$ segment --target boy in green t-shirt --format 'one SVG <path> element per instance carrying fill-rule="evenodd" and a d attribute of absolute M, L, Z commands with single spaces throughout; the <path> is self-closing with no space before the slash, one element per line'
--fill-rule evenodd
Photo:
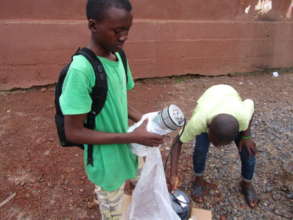
<path fill-rule="evenodd" d="M 87 145 L 85 145 L 84 158 L 85 169 L 89 180 L 95 184 L 102 219 L 121 219 L 121 206 L 124 184 L 129 179 L 135 178 L 137 174 L 137 157 L 130 151 L 129 143 L 137 143 L 148 146 L 159 146 L 163 141 L 163 136 L 147 132 L 146 129 L 146 121 L 131 133 L 127 133 L 128 127 L 128 117 L 136 122 L 141 118 L 142 114 L 127 104 L 127 90 L 131 89 L 135 86 L 130 69 L 128 72 L 128 79 L 127 83 L 122 61 L 118 51 L 121 50 L 128 36 L 128 33 L 132 24 L 131 3 L 127 0 L 88 0 L 86 10 L 88 21 L 88 26 L 91 33 L 91 37 L 87 47 L 94 52 L 103 65 L 107 76 L 108 91 L 105 104 L 101 112 L 96 116 L 95 123 L 95 130 L 91 130 L 84 127 L 84 123 L 91 108 L 92 100 L 90 96 L 91 91 L 95 83 L 95 73 L 90 63 L 81 55 L 74 56 L 73 60 L 70 66 L 64 82 L 62 93 L 59 100 L 62 111 L 65 116 L 65 133 L 68 140 L 76 143 L 93 145 L 93 164 L 87 164 Z"/>

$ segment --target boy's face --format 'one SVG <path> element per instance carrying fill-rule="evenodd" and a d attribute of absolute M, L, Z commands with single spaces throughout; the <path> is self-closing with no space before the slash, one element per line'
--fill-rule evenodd
<path fill-rule="evenodd" d="M 98 21 L 91 19 L 89 21 L 89 27 L 92 33 L 93 39 L 97 46 L 101 47 L 103 49 L 107 52 L 115 52 L 120 50 L 123 46 L 128 37 L 128 33 L 132 24 L 133 17 L 131 13 L 126 10 L 118 8 L 112 7 L 105 11 L 104 20 Z"/>

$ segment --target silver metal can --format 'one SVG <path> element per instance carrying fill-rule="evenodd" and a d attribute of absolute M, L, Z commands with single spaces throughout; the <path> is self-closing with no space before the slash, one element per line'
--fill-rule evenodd
<path fill-rule="evenodd" d="M 184 115 L 181 109 L 177 106 L 173 104 L 171 104 L 158 113 L 158 115 L 154 118 L 154 122 L 158 124 L 162 129 L 176 130 L 178 128 L 183 126 L 185 120 Z"/>

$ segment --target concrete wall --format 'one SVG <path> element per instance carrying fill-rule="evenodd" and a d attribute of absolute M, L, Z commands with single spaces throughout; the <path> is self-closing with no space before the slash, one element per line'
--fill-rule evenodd
<path fill-rule="evenodd" d="M 185 74 L 190 73 L 194 74 L 213 75 L 237 72 L 247 72 L 261 70 L 265 68 L 293 67 L 293 21 L 290 9 L 291 0 L 183 0 L 140 0 L 133 2 L 135 20 L 126 47 L 129 59 L 135 78 L 144 78 Z M 77 47 L 83 46 L 87 43 L 89 35 L 84 14 L 84 6 L 86 1 L 74 0 L 52 0 L 48 1 L 30 0 L 16 0 L 12 1 L 2 1 L 0 9 L 0 90 L 5 90 L 13 88 L 25 88 L 37 85 L 45 85 L 55 82 L 59 71 Z"/>

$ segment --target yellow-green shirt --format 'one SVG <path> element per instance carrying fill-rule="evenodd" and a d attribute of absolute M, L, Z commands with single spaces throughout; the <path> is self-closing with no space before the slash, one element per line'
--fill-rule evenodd
<path fill-rule="evenodd" d="M 180 139 L 181 143 L 186 143 L 192 141 L 196 136 L 200 134 L 208 131 L 208 125 L 215 116 L 219 114 L 228 114 L 234 116 L 237 120 L 239 124 L 239 131 L 243 131 L 247 129 L 250 121 L 254 112 L 254 103 L 251 99 L 247 99 L 243 101 L 237 91 L 232 87 L 228 85 L 220 84 L 222 85 L 215 85 L 206 90 L 200 98 L 198 99 L 197 104 L 194 110 L 191 118 L 188 122 Z"/>

